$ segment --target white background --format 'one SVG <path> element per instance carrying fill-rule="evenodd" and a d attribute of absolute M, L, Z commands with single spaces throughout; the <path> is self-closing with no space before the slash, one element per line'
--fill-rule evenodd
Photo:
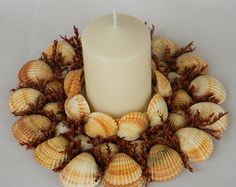
<path fill-rule="evenodd" d="M 163 187 L 177 186 L 206 187 L 210 186 L 219 187 L 232 187 L 236 185 L 236 117 L 236 102 L 235 98 L 236 94 L 236 24 L 236 1 L 232 0 L 208 0 L 202 1 L 180 0 L 176 1 L 172 0 L 95 0 L 14 0 L 0 0 L 0 117 L 0 187 L 56 187 L 60 185 L 55 174 L 42 168 L 36 164 L 30 151 L 26 151 L 16 143 L 11 134 L 11 128 L 16 118 L 9 114 L 7 105 L 7 101 L 10 89 L 16 86 L 17 82 L 17 73 L 19 69 L 26 61 L 39 57 L 40 53 L 50 42 L 61 34 L 72 34 L 72 25 L 76 25 L 82 30 L 84 26 L 96 17 L 112 12 L 114 8 L 118 12 L 130 14 L 155 25 L 157 32 L 173 39 L 180 45 L 186 44 L 193 40 L 198 47 L 196 53 L 209 62 L 210 69 L 210 74 L 215 76 L 224 83 L 228 93 L 227 101 L 224 105 L 225 109 L 230 112 L 230 120 L 228 129 L 225 132 L 221 141 L 215 141 L 214 151 L 212 157 L 207 161 L 201 164 L 192 164 L 197 171 L 193 174 L 186 171 L 180 176 L 174 180 L 160 184 Z M 150 186 L 158 186 L 157 183 Z"/>

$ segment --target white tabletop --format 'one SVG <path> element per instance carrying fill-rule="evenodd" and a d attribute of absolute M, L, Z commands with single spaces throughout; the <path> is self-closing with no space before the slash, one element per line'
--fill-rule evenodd
<path fill-rule="evenodd" d="M 225 1 L 221 0 L 208 0 L 202 1 L 180 0 L 176 1 L 166 0 L 150 0 L 146 1 L 130 0 L 120 1 L 116 0 L 66 0 L 0 0 L 0 117 L 0 187 L 56 187 L 60 186 L 57 175 L 40 167 L 34 162 L 31 151 L 27 151 L 16 143 L 11 134 L 11 128 L 13 123 L 16 119 L 8 111 L 7 102 L 10 89 L 17 85 L 17 73 L 19 69 L 26 61 L 38 57 L 40 53 L 53 39 L 57 38 L 59 34 L 72 34 L 72 25 L 76 25 L 82 30 L 84 26 L 96 17 L 104 14 L 111 13 L 114 9 L 118 12 L 130 14 L 155 25 L 157 32 L 173 39 L 179 44 L 183 45 L 193 40 L 198 47 L 196 53 L 208 61 L 210 68 L 210 74 L 215 76 L 224 83 L 228 93 L 228 98 L 223 106 L 230 114 L 229 127 L 223 135 L 222 141 L 215 141 L 214 152 L 209 160 L 201 164 L 192 164 L 196 170 L 195 174 L 190 173 L 186 170 L 182 175 L 169 182 L 161 183 L 162 187 L 178 186 L 205 187 L 211 186 L 218 187 L 231 187 L 236 185 L 236 148 L 235 144 L 236 140 L 236 124 L 236 102 L 235 98 L 236 94 L 236 57 L 236 26 L 235 22 L 236 14 L 236 1 L 232 0 Z M 157 182 L 149 186 L 158 186 Z"/>

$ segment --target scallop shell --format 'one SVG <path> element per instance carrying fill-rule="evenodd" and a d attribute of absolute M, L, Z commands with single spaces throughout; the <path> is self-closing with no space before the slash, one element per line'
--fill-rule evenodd
<path fill-rule="evenodd" d="M 81 120 L 89 115 L 90 111 L 89 106 L 86 100 L 82 95 L 79 94 L 74 96 L 70 98 L 68 98 L 65 102 L 65 111 L 68 117 L 72 120 Z"/>
<path fill-rule="evenodd" d="M 161 37 L 157 38 L 154 38 L 152 42 L 152 51 L 161 61 L 162 59 L 166 48 L 169 48 L 170 50 L 170 54 L 172 55 L 177 51 L 177 47 L 175 43 L 171 40 L 167 38 Z"/>
<path fill-rule="evenodd" d="M 150 126 L 161 125 L 162 123 L 162 122 L 166 121 L 166 120 L 168 116 L 168 110 L 167 105 L 165 101 L 160 94 L 155 94 L 151 100 L 149 104 L 147 112 L 150 122 Z"/>
<path fill-rule="evenodd" d="M 78 138 L 79 141 L 80 139 L 81 143 L 81 147 L 80 147 L 82 151 L 86 151 L 92 148 L 93 146 L 91 142 L 90 143 L 90 138 L 88 136 L 84 135 L 79 135 Z"/>
<path fill-rule="evenodd" d="M 134 160 L 124 153 L 118 153 L 112 158 L 110 163 L 106 171 L 105 172 L 103 179 L 103 183 L 104 187 L 141 187 L 143 182 L 142 174 L 142 170 L 140 166 Z"/>
<path fill-rule="evenodd" d="M 170 113 L 168 117 L 169 124 L 172 130 L 176 131 L 187 126 L 188 124 L 187 125 L 186 115 L 184 111 L 180 110 L 178 110 L 178 111 Z"/>
<path fill-rule="evenodd" d="M 38 101 L 43 101 L 43 94 L 37 90 L 30 88 L 22 88 L 15 91 L 10 95 L 9 100 L 9 111 L 16 115 L 24 115 L 30 112 L 36 108 L 34 107 L 40 107 L 41 103 Z"/>
<path fill-rule="evenodd" d="M 117 145 L 113 143 L 101 143 L 103 144 L 99 144 L 99 148 L 101 153 L 101 157 L 104 159 L 106 158 L 108 154 L 108 149 L 110 152 L 110 156 L 112 157 L 118 153 L 119 153 L 119 149 Z"/>
<path fill-rule="evenodd" d="M 156 70 L 155 72 L 156 80 L 157 85 L 156 86 L 155 91 L 161 95 L 163 97 L 169 97 L 172 93 L 172 89 L 169 81 L 166 77 L 166 76 L 161 73 L 161 72 Z"/>
<path fill-rule="evenodd" d="M 74 58 L 76 54 L 74 49 L 68 42 L 64 40 L 61 40 L 57 42 L 57 47 L 56 51 L 58 55 L 60 52 L 63 58 L 63 63 L 66 65 L 72 64 L 74 62 Z M 52 45 L 48 47 L 44 52 L 47 56 L 49 58 L 51 58 L 53 54 L 53 45 Z"/>
<path fill-rule="evenodd" d="M 199 99 L 199 97 L 201 101 L 201 98 L 206 99 L 209 101 L 219 104 L 221 104 L 225 101 L 226 97 L 226 91 L 222 83 L 213 77 L 208 75 L 201 75 L 193 80 L 190 84 L 189 87 L 189 89 L 195 99 Z"/>
<path fill-rule="evenodd" d="M 49 81 L 53 79 L 53 73 L 49 65 L 46 63 L 40 60 L 32 60 L 23 65 L 18 74 L 19 85 L 23 87 L 27 86 L 36 85 L 40 83 L 44 83 Z"/>
<path fill-rule="evenodd" d="M 146 114 L 139 112 L 133 112 L 125 115 L 120 119 L 118 124 L 119 128 L 117 134 L 120 138 L 124 138 L 124 140 L 128 141 L 132 141 L 137 139 L 140 138 L 141 134 L 142 133 L 147 130 L 149 122 Z"/>
<path fill-rule="evenodd" d="M 95 187 L 99 182 L 100 181 L 96 179 L 99 175 L 99 169 L 94 158 L 91 154 L 85 152 L 83 153 L 82 153 L 77 156 L 71 161 L 67 165 L 61 172 L 59 176 L 60 181 L 63 186 L 68 187 Z"/>
<path fill-rule="evenodd" d="M 208 66 L 206 62 L 204 60 L 197 56 L 193 54 L 189 53 L 185 53 L 177 58 L 176 63 L 177 72 L 178 74 L 182 74 L 185 73 L 186 70 L 190 70 L 195 67 L 194 72 L 200 74 L 206 74 L 208 71 Z"/>
<path fill-rule="evenodd" d="M 219 105 L 214 103 L 208 102 L 201 102 L 193 105 L 188 109 L 189 115 L 190 113 L 190 118 L 195 118 L 198 114 L 202 121 L 209 119 L 208 123 L 204 126 L 204 123 L 202 127 L 204 129 L 214 130 L 212 131 L 217 131 L 220 133 L 221 133 L 227 128 L 228 122 L 228 116 L 229 115 L 225 114 L 225 110 Z M 194 123 L 193 121 L 192 123 Z M 226 115 L 223 115 L 224 114 Z M 224 116 L 221 116 L 222 115 Z"/>
<path fill-rule="evenodd" d="M 55 136 L 59 136 L 68 132 L 69 130 L 69 128 L 62 122 L 58 122 L 60 123 L 57 123 L 55 130 Z"/>
<path fill-rule="evenodd" d="M 58 94 L 61 97 L 62 97 L 64 93 L 63 88 L 63 84 L 57 80 L 53 80 L 49 82 L 48 82 L 45 88 L 45 94 L 48 95 L 53 95 L 57 98 L 54 99 L 58 99 L 57 100 L 61 98 L 59 98 L 58 98 Z"/>
<path fill-rule="evenodd" d="M 83 69 L 78 69 L 80 70 L 73 70 L 69 72 L 66 76 L 64 80 L 64 89 L 67 96 L 67 97 L 71 97 L 80 93 L 82 93 L 82 91 L 84 84 L 84 78 Z"/>
<path fill-rule="evenodd" d="M 183 128 L 177 131 L 176 134 L 178 136 L 180 144 L 180 147 L 183 152 L 183 153 L 187 155 L 190 161 L 201 162 L 207 160 L 210 156 L 213 150 L 213 142 L 209 135 L 203 131 L 195 128 L 191 128 L 187 127 L 188 128 Z"/>
<path fill-rule="evenodd" d="M 44 141 L 48 134 L 47 134 L 43 132 L 50 131 L 51 128 L 52 130 L 52 124 L 50 120 L 46 117 L 41 115 L 29 115 L 21 118 L 16 121 L 12 128 L 12 133 L 18 142 L 22 145 L 26 145 L 30 147 L 32 146 L 34 147 L 35 146 L 39 143 L 43 141 Z"/>
<path fill-rule="evenodd" d="M 151 177 L 152 181 L 164 181 L 169 180 L 175 178 L 179 175 L 180 175 L 184 168 L 184 166 L 180 155 L 174 150 L 164 145 L 155 145 L 150 150 L 147 162 L 148 167 Z"/>
<path fill-rule="evenodd" d="M 41 165 L 43 167 L 47 169 L 52 169 L 54 170 L 58 168 L 68 161 L 69 157 L 69 155 L 65 152 L 67 147 L 69 144 L 68 140 L 65 138 L 61 136 L 57 136 L 44 142 L 37 147 L 34 153 L 34 157 L 37 163 Z"/>
<path fill-rule="evenodd" d="M 172 98 L 172 107 L 174 110 L 185 109 L 189 107 L 193 102 L 192 98 L 189 95 L 186 91 L 182 89 L 178 89 L 177 91 L 173 93 Z"/>
<path fill-rule="evenodd" d="M 102 137 L 103 138 L 108 138 L 117 134 L 118 128 L 118 126 L 115 120 L 110 116 L 106 114 L 98 112 L 95 112 L 90 114 L 87 122 L 84 127 L 84 130 L 86 134 L 90 137 L 94 138 L 98 136 Z"/>
<path fill-rule="evenodd" d="M 63 110 L 60 105 L 61 105 L 60 103 L 56 102 L 51 102 L 49 103 L 48 103 L 44 106 L 42 110 L 43 110 L 43 112 L 52 114 L 58 119 L 56 120 L 61 120 L 62 118 L 62 114 Z"/>

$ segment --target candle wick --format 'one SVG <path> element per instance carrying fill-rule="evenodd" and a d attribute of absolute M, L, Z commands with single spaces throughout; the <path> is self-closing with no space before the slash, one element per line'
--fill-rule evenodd
<path fill-rule="evenodd" d="M 117 26 L 117 18 L 116 13 L 117 12 L 113 11 L 113 28 L 114 30 Z"/>

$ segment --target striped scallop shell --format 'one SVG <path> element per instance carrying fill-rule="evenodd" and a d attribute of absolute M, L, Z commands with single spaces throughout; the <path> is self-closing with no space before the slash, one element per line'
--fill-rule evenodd
<path fill-rule="evenodd" d="M 170 113 L 168 117 L 169 124 L 172 130 L 176 131 L 187 126 L 188 125 L 187 122 L 186 115 L 184 111 L 180 110 L 178 110 L 178 111 Z"/>
<path fill-rule="evenodd" d="M 73 160 L 71 160 L 61 172 L 59 176 L 60 181 L 63 187 L 95 187 L 99 182 L 98 175 L 99 177 L 99 169 L 94 158 L 91 154 L 84 152 L 75 157 Z"/>
<path fill-rule="evenodd" d="M 100 150 L 101 156 L 104 160 L 107 156 L 108 154 L 108 152 L 110 152 L 110 156 L 112 157 L 118 153 L 119 153 L 119 149 L 117 145 L 113 143 L 103 143 L 98 145 L 98 149 Z"/>
<path fill-rule="evenodd" d="M 154 95 L 149 104 L 147 112 L 149 120 L 150 120 L 150 125 L 151 127 L 157 125 L 161 125 L 162 123 L 162 122 L 166 121 L 166 120 L 168 116 L 168 110 L 167 105 L 165 101 L 160 94 L 159 95 L 158 93 Z"/>
<path fill-rule="evenodd" d="M 166 76 L 161 73 L 161 72 L 156 70 L 155 72 L 156 80 L 156 86 L 155 91 L 161 95 L 163 97 L 169 97 L 172 93 L 172 89 L 169 81 Z"/>
<path fill-rule="evenodd" d="M 39 100 L 42 100 L 43 94 L 37 90 L 30 88 L 22 88 L 15 91 L 10 95 L 9 100 L 9 108 L 10 112 L 16 115 L 24 115 L 32 111 L 36 107 L 40 107 L 38 104 Z"/>
<path fill-rule="evenodd" d="M 72 64 L 74 62 L 74 58 L 76 54 L 74 49 L 68 42 L 64 40 L 61 40 L 57 42 L 57 47 L 56 51 L 59 55 L 60 52 L 63 58 L 63 63 L 66 65 Z M 44 52 L 48 57 L 49 58 L 51 58 L 53 54 L 53 45 L 52 45 L 48 47 Z"/>
<path fill-rule="evenodd" d="M 146 114 L 139 112 L 133 112 L 125 115 L 120 119 L 118 124 L 119 128 L 117 134 L 120 138 L 124 138 L 124 140 L 128 141 L 132 141 L 137 139 L 140 138 L 141 134 L 145 131 L 147 130 L 149 122 Z"/>
<path fill-rule="evenodd" d="M 67 96 L 67 97 L 71 97 L 80 93 L 81 93 L 84 85 L 84 78 L 83 69 L 79 69 L 77 70 L 73 70 L 66 74 L 64 81 L 64 89 Z"/>
<path fill-rule="evenodd" d="M 57 95 L 59 94 L 62 95 L 64 91 L 63 90 L 63 84 L 57 80 L 53 80 L 49 82 L 48 82 L 45 88 L 45 94 L 54 95 L 52 94 Z M 58 99 L 57 97 L 56 99 Z"/>
<path fill-rule="evenodd" d="M 164 181 L 176 178 L 179 174 L 180 175 L 184 168 L 184 166 L 180 155 L 174 150 L 165 145 L 154 145 L 150 150 L 147 162 L 148 167 L 151 177 L 152 181 Z"/>
<path fill-rule="evenodd" d="M 104 187 L 141 187 L 143 182 L 142 174 L 142 170 L 141 168 L 136 161 L 135 161 L 130 157 L 124 153 L 118 153 L 112 158 L 110 163 L 106 171 L 105 172 L 103 179 L 103 183 Z"/>
<path fill-rule="evenodd" d="M 194 72 L 198 74 L 206 74 L 208 71 L 208 65 L 204 60 L 197 56 L 193 54 L 189 53 L 185 53 L 177 58 L 176 62 L 177 72 L 178 74 L 182 74 L 187 70 L 192 70 L 195 66 Z"/>
<path fill-rule="evenodd" d="M 193 102 L 192 98 L 189 95 L 186 91 L 182 89 L 178 89 L 177 91 L 173 93 L 172 98 L 172 107 L 174 110 L 185 109 L 189 107 Z"/>
<path fill-rule="evenodd" d="M 190 161 L 201 162 L 207 160 L 210 156 L 213 150 L 213 142 L 212 140 L 207 133 L 201 130 L 195 128 L 191 128 L 187 127 L 188 128 L 183 128 L 177 131 L 176 134 L 179 139 L 180 145 L 180 147 L 183 152 L 183 153 L 187 155 Z"/>
<path fill-rule="evenodd" d="M 110 116 L 106 114 L 98 112 L 94 112 L 89 115 L 88 120 L 85 125 L 84 128 L 85 133 L 90 137 L 94 138 L 98 136 L 99 136 L 102 138 L 108 138 L 117 134 L 118 128 L 118 126 L 115 120 Z"/>
<path fill-rule="evenodd" d="M 31 86 L 31 84 L 36 85 L 40 83 L 44 83 L 49 81 L 53 79 L 53 73 L 49 65 L 46 63 L 40 60 L 32 60 L 23 65 L 18 74 L 19 85 L 23 87 L 27 86 Z"/>
<path fill-rule="evenodd" d="M 34 157 L 37 163 L 41 165 L 43 167 L 47 169 L 51 169 L 54 170 L 58 168 L 63 165 L 63 164 L 69 160 L 69 156 L 66 152 L 66 149 L 69 144 L 68 140 L 65 138 L 61 136 L 57 136 L 44 142 L 37 147 L 34 153 Z"/>
<path fill-rule="evenodd" d="M 68 117 L 72 120 L 81 120 L 85 118 L 89 115 L 90 111 L 89 105 L 88 104 L 86 100 L 82 95 L 79 94 L 74 96 L 70 98 L 68 98 L 65 102 L 65 111 Z"/>
<path fill-rule="evenodd" d="M 59 136 L 68 132 L 69 130 L 69 128 L 62 122 L 58 122 L 60 123 L 57 123 L 55 130 L 55 136 Z"/>
<path fill-rule="evenodd" d="M 177 51 L 177 47 L 175 43 L 171 40 L 167 38 L 161 37 L 157 37 L 159 38 L 154 38 L 152 42 L 152 51 L 161 61 L 162 59 L 166 48 L 169 48 L 170 50 L 170 54 L 172 55 Z"/>
<path fill-rule="evenodd" d="M 92 148 L 93 147 L 93 143 L 92 145 L 90 138 L 88 136 L 84 135 L 79 135 L 78 138 L 79 141 L 80 139 L 81 143 L 80 148 L 82 151 L 86 151 Z"/>
<path fill-rule="evenodd" d="M 46 137 L 47 139 L 47 134 L 43 132 L 49 131 L 53 127 L 51 122 L 47 117 L 40 115 L 27 115 L 29 116 L 24 116 L 16 121 L 12 128 L 12 133 L 18 142 L 22 145 L 27 145 L 28 147 L 35 146 L 39 143 L 45 140 Z"/>
<path fill-rule="evenodd" d="M 217 131 L 220 133 L 221 133 L 227 128 L 228 122 L 228 115 L 226 114 L 224 109 L 219 105 L 214 103 L 208 102 L 199 102 L 201 103 L 197 103 L 191 106 L 188 110 L 191 119 L 198 115 L 201 119 L 203 121 L 207 119 L 209 119 L 209 121 L 206 125 L 201 128 L 206 129 Z M 215 118 L 217 118 L 220 117 L 219 119 L 215 120 Z M 223 115 L 224 114 L 226 115 Z"/>
<path fill-rule="evenodd" d="M 57 102 L 51 102 L 49 103 L 48 103 L 44 106 L 42 110 L 43 112 L 53 114 L 56 118 L 57 120 L 61 120 L 62 118 L 62 116 L 63 108 L 61 108 L 61 104 Z"/>
<path fill-rule="evenodd" d="M 192 94 L 194 98 L 198 100 L 199 98 L 207 99 L 207 101 L 210 101 L 216 103 L 221 104 L 225 101 L 226 97 L 226 91 L 223 85 L 220 81 L 213 77 L 208 75 L 201 75 L 193 80 L 190 84 L 189 87 L 189 89 Z M 204 98 L 205 97 L 207 98 Z"/>

